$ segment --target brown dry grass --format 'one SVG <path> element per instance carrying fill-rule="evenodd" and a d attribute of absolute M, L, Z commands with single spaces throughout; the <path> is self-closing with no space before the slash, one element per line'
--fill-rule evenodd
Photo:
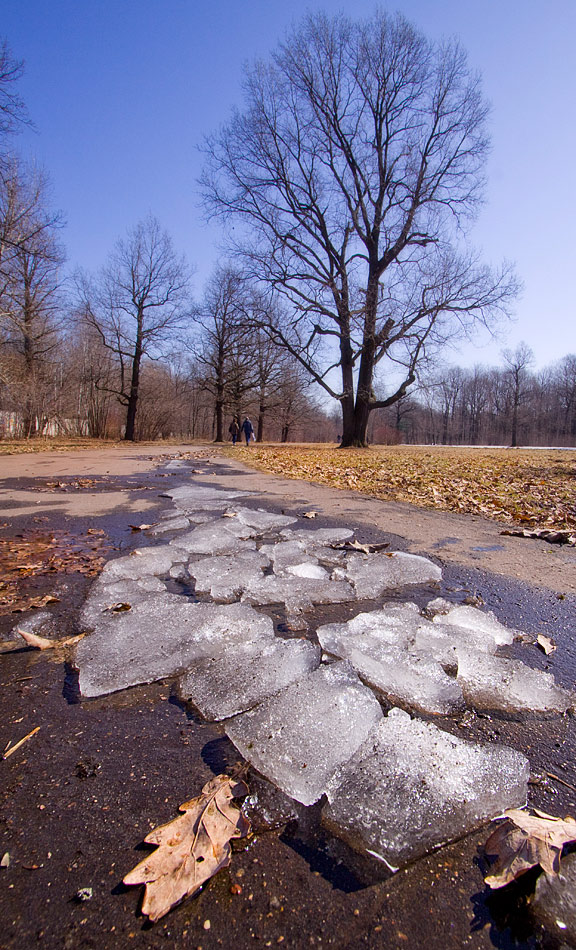
<path fill-rule="evenodd" d="M 284 446 L 255 446 L 235 450 L 248 463 L 264 471 L 293 478 L 300 478 L 389 500 L 408 502 L 422 507 L 487 516 L 505 524 L 531 528 L 549 527 L 573 530 L 576 526 L 576 451 L 466 448 L 437 446 L 383 446 L 359 450 L 310 445 L 288 445 Z"/>

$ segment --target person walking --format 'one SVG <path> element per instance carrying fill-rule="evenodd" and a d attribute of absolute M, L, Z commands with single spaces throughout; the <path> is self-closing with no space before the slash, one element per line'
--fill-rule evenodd
<path fill-rule="evenodd" d="M 246 440 L 246 445 L 248 446 L 252 437 L 254 433 L 253 425 L 248 417 L 245 417 L 241 428 Z"/>
<path fill-rule="evenodd" d="M 229 432 L 232 440 L 232 444 L 235 445 L 237 440 L 240 435 L 240 427 L 237 418 L 233 417 L 229 427 Z"/>

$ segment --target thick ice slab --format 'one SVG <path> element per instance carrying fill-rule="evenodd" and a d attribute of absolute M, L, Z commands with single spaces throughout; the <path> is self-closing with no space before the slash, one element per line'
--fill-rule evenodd
<path fill-rule="evenodd" d="M 319 799 L 337 768 L 353 754 L 382 716 L 381 707 L 371 691 L 363 685 L 348 664 L 337 662 L 320 668 L 250 711 L 237 717 L 226 724 L 226 732 L 244 757 L 284 792 L 304 804 L 309 806 Z"/>
<path fill-rule="evenodd" d="M 257 551 L 250 551 L 230 556 L 225 555 L 206 558 L 189 564 L 188 572 L 195 580 L 196 591 L 200 593 L 209 593 L 214 600 L 228 602 L 237 599 L 248 584 L 258 585 L 264 578 L 263 569 L 269 566 L 270 562 L 266 556 Z"/>
<path fill-rule="evenodd" d="M 413 720 L 401 710 L 393 710 L 376 727 L 351 759 L 336 772 L 327 788 L 329 803 L 323 810 L 323 822 L 356 847 L 374 852 L 395 869 L 472 830 L 509 808 L 523 805 L 526 801 L 529 762 L 521 753 L 503 746 L 483 746 L 454 737 L 429 723 Z"/>
<path fill-rule="evenodd" d="M 222 606 L 190 603 L 178 595 L 165 593 L 136 604 L 129 612 L 110 615 L 97 625 L 94 633 L 80 642 L 76 657 L 80 673 L 80 691 L 86 697 L 102 695 L 141 683 L 146 683 L 184 672 L 199 658 L 234 650 L 236 644 L 257 640 L 271 640 L 274 636 L 272 620 L 248 607 L 236 604 Z"/>
<path fill-rule="evenodd" d="M 222 504 L 226 506 L 235 499 L 253 494 L 252 492 L 219 489 L 215 487 L 189 484 L 176 487 L 162 493 L 162 497 L 170 497 L 184 512 L 188 507 L 203 509 Z"/>
<path fill-rule="evenodd" d="M 346 602 L 356 599 L 352 588 L 346 581 L 331 581 L 328 575 L 324 578 L 319 578 L 286 574 L 278 576 L 269 575 L 256 582 L 251 581 L 246 587 L 242 600 L 255 605 L 284 603 L 289 614 L 309 609 L 314 604 L 321 604 Z"/>
<path fill-rule="evenodd" d="M 155 576 L 146 576 L 138 580 L 124 579 L 111 579 L 106 575 L 101 575 L 94 583 L 86 600 L 80 615 L 80 622 L 84 630 L 91 630 L 102 620 L 107 619 L 110 608 L 121 603 L 134 606 L 145 601 L 154 596 L 166 595 L 166 585 Z"/>
<path fill-rule="evenodd" d="M 513 642 L 516 631 L 501 624 L 492 612 L 485 612 L 474 607 L 463 605 L 453 606 L 449 605 L 449 609 L 435 614 L 432 622 L 445 626 L 459 627 L 470 631 L 470 635 L 476 642 L 483 641 L 488 645 L 488 650 L 504 645 L 508 645 Z M 443 603 L 439 600 L 428 605 L 428 610 L 434 603 Z"/>
<path fill-rule="evenodd" d="M 240 644 L 232 651 L 196 662 L 191 670 L 179 681 L 179 692 L 182 698 L 191 700 L 206 719 L 219 720 L 236 715 L 249 709 L 296 681 L 300 680 L 320 665 L 320 649 L 305 640 L 282 640 L 277 638 L 272 641 L 257 641 Z"/>
<path fill-rule="evenodd" d="M 247 526 L 257 529 L 262 533 L 277 530 L 295 522 L 297 518 L 271 512 L 261 509 L 251 509 L 239 507 L 229 509 L 231 513 L 234 512 L 239 522 Z"/>
<path fill-rule="evenodd" d="M 317 529 L 285 529 L 281 531 L 281 535 L 285 540 L 302 542 L 305 548 L 319 544 L 328 545 L 349 540 L 354 534 L 353 530 L 344 528 L 319 528 Z"/>
<path fill-rule="evenodd" d="M 167 575 L 174 564 L 181 563 L 187 560 L 187 553 L 175 542 L 171 545 L 166 544 L 136 549 L 127 556 L 108 561 L 105 566 L 100 577 L 104 582 L 123 579 L 137 580 L 152 575 L 158 576 Z"/>
<path fill-rule="evenodd" d="M 401 552 L 391 552 L 366 555 L 352 554 L 347 557 L 346 577 L 354 586 L 358 599 L 372 599 L 381 596 L 385 591 L 411 585 L 441 581 L 441 569 L 425 558 Z"/>
<path fill-rule="evenodd" d="M 190 526 L 190 522 L 189 518 L 182 515 L 168 519 L 164 519 L 160 522 L 148 530 L 148 533 L 154 536 L 158 536 L 168 532 L 188 529 Z"/>
<path fill-rule="evenodd" d="M 432 714 L 450 715 L 464 710 L 465 706 L 461 688 L 453 678 L 446 674 L 440 663 L 431 656 L 410 651 L 411 625 L 417 623 L 418 614 L 409 608 L 392 612 L 392 623 L 387 611 L 362 614 L 346 624 L 324 625 L 316 630 L 319 641 L 325 651 L 349 661 L 357 672 L 368 682 L 385 694 L 389 700 L 419 711 Z"/>
<path fill-rule="evenodd" d="M 175 546 L 186 551 L 188 555 L 193 554 L 228 554 L 245 552 L 256 548 L 255 541 L 239 537 L 235 528 L 228 528 L 227 523 L 230 519 L 219 519 L 200 526 L 170 542 L 170 546 Z M 246 533 L 250 533 L 250 529 L 246 527 Z"/>
<path fill-rule="evenodd" d="M 478 709 L 512 712 L 563 713 L 576 704 L 576 695 L 557 686 L 551 674 L 530 668 L 522 662 L 458 647 L 458 680 L 467 702 Z"/>
<path fill-rule="evenodd" d="M 562 859 L 558 876 L 554 878 L 548 878 L 544 873 L 539 877 L 536 885 L 535 896 L 530 905 L 531 914 L 558 939 L 558 945 L 564 948 L 576 946 L 576 853 L 566 854 Z"/>

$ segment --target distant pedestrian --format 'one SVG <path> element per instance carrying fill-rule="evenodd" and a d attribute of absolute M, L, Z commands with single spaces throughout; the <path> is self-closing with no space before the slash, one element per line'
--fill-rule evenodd
<path fill-rule="evenodd" d="M 240 427 L 236 417 L 233 417 L 229 427 L 229 432 L 232 440 L 232 444 L 235 445 L 237 440 L 240 435 Z"/>
<path fill-rule="evenodd" d="M 250 443 L 250 441 L 254 434 L 253 426 L 249 418 L 245 416 L 241 429 L 244 434 L 247 447 Z"/>

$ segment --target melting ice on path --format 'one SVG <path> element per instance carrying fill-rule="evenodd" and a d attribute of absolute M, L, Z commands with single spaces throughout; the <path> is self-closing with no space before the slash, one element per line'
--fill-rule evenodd
<path fill-rule="evenodd" d="M 335 770 L 353 754 L 382 716 L 381 707 L 371 690 L 363 685 L 347 663 L 337 662 L 318 669 L 251 710 L 231 720 L 225 726 L 227 734 L 242 754 L 255 768 L 287 794 L 305 805 L 311 805 L 320 798 Z"/>
<path fill-rule="evenodd" d="M 139 684 L 152 682 L 187 670 L 197 659 L 234 649 L 235 644 L 262 639 L 272 640 L 274 636 L 273 621 L 247 606 L 238 604 L 222 605 L 190 603 L 177 594 L 163 593 L 137 604 L 128 612 L 109 614 L 99 622 L 94 633 L 80 642 L 75 659 L 80 671 L 79 678 L 80 692 L 86 697 L 97 696 Z"/>
<path fill-rule="evenodd" d="M 530 763 L 521 753 L 501 745 L 485 746 L 460 739 L 440 730 L 433 724 L 411 719 L 407 713 L 394 708 L 374 729 L 351 759 L 338 769 L 327 786 L 328 804 L 323 810 L 323 822 L 355 847 L 375 852 L 393 868 L 397 868 L 471 831 L 509 808 L 525 805 Z"/>
<path fill-rule="evenodd" d="M 296 681 L 301 679 L 320 665 L 320 649 L 307 641 L 297 639 L 289 640 L 273 639 L 238 644 L 232 651 L 197 661 L 179 682 L 179 692 L 182 698 L 191 700 L 205 718 L 211 720 L 219 720 L 231 717 L 247 710 Z"/>
<path fill-rule="evenodd" d="M 489 655 L 460 647 L 457 652 L 458 656 L 458 680 L 466 700 L 473 708 L 509 712 L 563 713 L 576 704 L 576 695 L 556 685 L 554 678 L 551 674 L 531 668 L 519 661 Z"/>
<path fill-rule="evenodd" d="M 347 624 L 333 624 L 320 627 L 317 631 L 319 642 L 326 651 L 349 661 L 360 675 L 380 690 L 391 700 L 421 711 L 433 714 L 448 715 L 463 711 L 465 707 L 462 691 L 455 679 L 446 674 L 440 663 L 431 656 L 407 651 L 406 633 L 399 628 L 381 629 L 374 621 L 371 629 L 354 632 L 354 620 Z M 369 628 L 371 614 L 361 615 Z M 413 611 L 406 611 L 410 615 L 414 616 Z M 386 612 L 374 612 L 381 615 Z"/>
<path fill-rule="evenodd" d="M 347 559 L 346 577 L 354 586 L 358 599 L 373 599 L 382 595 L 385 591 L 408 585 L 436 582 L 441 581 L 441 569 L 426 558 L 401 552 L 391 552 L 389 553 L 377 553 L 368 555 L 350 554 Z"/>
<path fill-rule="evenodd" d="M 258 551 L 246 551 L 235 555 L 210 557 L 190 563 L 188 567 L 188 572 L 195 580 L 196 591 L 201 593 L 208 592 L 215 601 L 231 601 L 237 598 L 246 587 L 251 584 L 258 585 L 263 579 L 263 568 L 267 567 L 270 563 L 267 557 Z"/>

